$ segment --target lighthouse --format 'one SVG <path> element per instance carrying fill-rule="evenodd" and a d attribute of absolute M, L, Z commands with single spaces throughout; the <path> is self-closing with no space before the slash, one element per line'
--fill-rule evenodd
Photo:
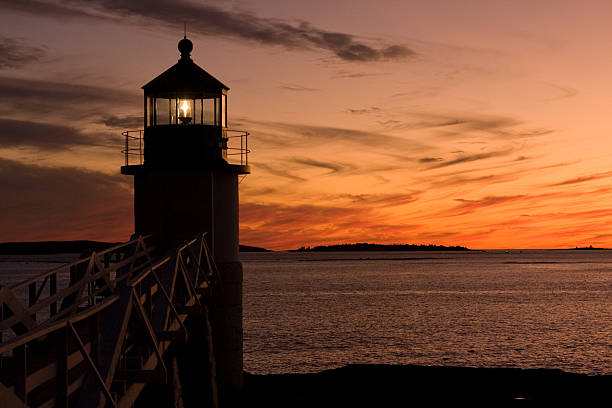
<path fill-rule="evenodd" d="M 213 254 L 220 276 L 210 298 L 209 311 L 217 370 L 216 379 L 220 397 L 238 394 L 242 387 L 243 376 L 242 281 L 242 266 L 239 259 L 238 192 L 239 179 L 250 172 L 247 155 L 247 132 L 228 130 L 228 87 L 197 65 L 191 58 L 192 42 L 185 37 L 178 44 L 180 58 L 177 63 L 142 87 L 144 91 L 144 130 L 124 132 L 126 161 L 120 172 L 134 177 L 134 214 L 136 234 L 155 234 L 159 247 L 169 249 L 203 232 L 207 232 L 207 242 Z"/>

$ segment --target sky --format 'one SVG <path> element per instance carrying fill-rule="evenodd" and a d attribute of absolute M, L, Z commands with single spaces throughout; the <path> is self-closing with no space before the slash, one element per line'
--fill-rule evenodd
<path fill-rule="evenodd" d="M 240 182 L 240 243 L 280 250 L 314 245 L 359 242 L 459 245 L 480 249 L 507 248 L 612 247 L 611 131 L 612 59 L 612 3 L 605 1 L 417 1 L 313 0 L 309 1 L 83 0 L 0 0 L 0 242 L 80 239 L 124 241 L 133 233 L 133 177 L 120 175 L 122 130 L 142 128 L 142 86 L 176 62 L 184 22 L 193 45 L 192 59 L 230 88 L 228 99 L 229 128 L 249 131 L 251 173 Z"/>

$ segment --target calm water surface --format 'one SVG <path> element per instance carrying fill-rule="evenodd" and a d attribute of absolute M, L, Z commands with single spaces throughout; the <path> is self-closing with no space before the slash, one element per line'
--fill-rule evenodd
<path fill-rule="evenodd" d="M 255 373 L 312 372 L 353 363 L 374 363 L 510 367 L 543 367 L 590 374 L 612 373 L 612 251 L 533 251 L 496 251 L 461 253 L 453 252 L 271 253 L 243 253 L 244 272 L 244 304 L 245 370 Z"/>
<path fill-rule="evenodd" d="M 594 374 L 612 374 L 612 251 L 541 251 L 498 251 L 460 253 L 451 252 L 273 253 L 243 253 L 244 275 L 244 357 L 246 370 L 255 373 L 313 372 L 353 363 L 371 363 L 558 368 L 567 371 Z M 9 285 L 75 259 L 77 254 L 36 256 L 0 256 L 0 283 Z"/>

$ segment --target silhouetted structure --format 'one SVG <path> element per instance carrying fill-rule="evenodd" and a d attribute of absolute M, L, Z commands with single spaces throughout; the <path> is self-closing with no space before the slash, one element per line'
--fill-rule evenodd
<path fill-rule="evenodd" d="M 243 385 L 242 334 L 242 268 L 239 258 L 238 231 L 238 177 L 249 173 L 247 158 L 247 133 L 227 130 L 227 87 L 195 64 L 190 57 L 192 43 L 185 38 L 178 43 L 181 54 L 179 62 L 145 86 L 145 130 L 124 132 L 126 161 L 120 172 L 134 176 L 136 238 L 129 242 L 91 253 L 88 257 L 11 286 L 0 285 L 0 406 L 14 407 L 195 406 L 233 406 L 238 402 Z M 230 147 L 232 140 L 240 142 L 240 147 Z M 235 153 L 237 164 L 227 162 Z"/>
<path fill-rule="evenodd" d="M 134 205 L 136 234 L 154 234 L 159 237 L 158 246 L 169 248 L 201 232 L 208 232 L 207 239 L 217 265 L 221 278 L 209 302 L 217 367 L 217 378 L 221 400 L 237 395 L 242 387 L 242 266 L 239 259 L 238 220 L 238 177 L 249 173 L 247 141 L 248 133 L 228 130 L 227 95 L 229 88 L 193 62 L 190 56 L 193 47 L 191 41 L 184 37 L 177 45 L 181 55 L 177 63 L 144 86 L 144 132 L 126 132 L 126 165 L 121 168 L 122 174 L 134 175 Z M 234 155 L 238 164 L 231 164 L 227 161 Z M 232 147 L 230 143 L 239 141 L 240 147 Z M 138 159 L 134 165 L 130 162 L 134 156 Z"/>

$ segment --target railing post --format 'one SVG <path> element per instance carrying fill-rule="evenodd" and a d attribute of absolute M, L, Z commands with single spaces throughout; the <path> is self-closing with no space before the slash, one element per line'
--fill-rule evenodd
<path fill-rule="evenodd" d="M 128 166 L 129 164 L 129 158 L 128 160 L 129 154 L 129 147 L 128 143 L 129 135 L 126 130 L 125 135 L 125 165 Z"/>
<path fill-rule="evenodd" d="M 68 363 L 67 359 L 69 354 L 67 330 L 65 326 L 57 331 L 56 340 L 56 394 L 55 407 L 67 407 L 68 401 Z"/>
<path fill-rule="evenodd" d="M 26 388 L 27 370 L 27 346 L 25 343 L 24 345 L 17 347 L 13 350 L 13 356 L 15 364 L 15 381 L 14 390 L 15 394 L 27 404 L 27 392 Z"/>
<path fill-rule="evenodd" d="M 50 296 L 52 296 L 56 294 L 57 288 L 57 273 L 50 275 L 50 279 L 49 284 L 50 284 L 49 291 Z M 57 301 L 54 301 L 54 302 L 50 304 L 50 316 L 54 316 L 57 312 Z"/>
<path fill-rule="evenodd" d="M 28 303 L 29 307 L 31 307 L 35 304 L 36 300 L 36 282 L 34 282 L 28 285 L 29 299 Z M 36 314 L 32 314 L 32 318 L 35 322 L 36 318 Z"/>

